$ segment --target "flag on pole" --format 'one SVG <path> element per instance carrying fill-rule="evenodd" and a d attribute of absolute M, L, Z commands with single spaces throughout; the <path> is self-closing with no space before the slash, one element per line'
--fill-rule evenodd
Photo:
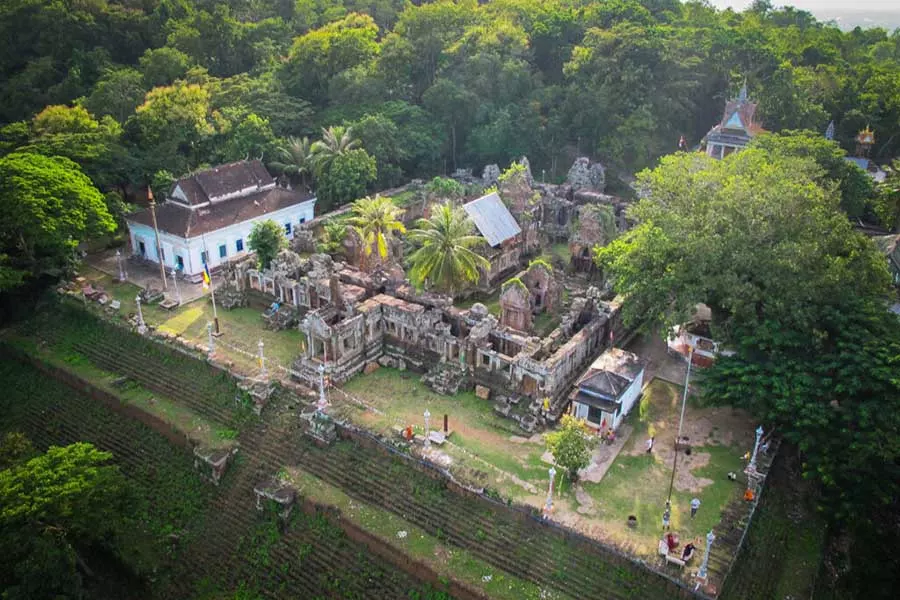
<path fill-rule="evenodd" d="M 203 289 L 205 291 L 209 289 L 211 284 L 211 279 L 209 271 L 207 264 L 204 264 L 204 268 L 202 273 L 202 277 Z"/>

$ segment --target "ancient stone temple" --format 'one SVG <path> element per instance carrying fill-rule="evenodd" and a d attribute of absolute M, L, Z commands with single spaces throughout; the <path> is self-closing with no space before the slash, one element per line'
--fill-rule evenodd
<path fill-rule="evenodd" d="M 490 270 L 483 274 L 478 286 L 484 289 L 489 289 L 519 268 L 523 248 L 521 242 L 522 229 L 496 191 L 462 205 L 464 209 L 479 232 L 485 239 L 489 248 L 483 253 L 490 263 Z"/>
<path fill-rule="evenodd" d="M 573 266 L 577 271 L 590 272 L 595 268 L 592 252 L 595 247 L 608 245 L 618 234 L 619 230 L 614 206 L 605 204 L 586 204 L 576 207 L 576 215 L 570 226 L 569 249 Z"/>
<path fill-rule="evenodd" d="M 714 158 L 721 159 L 735 151 L 739 151 L 745 148 L 753 137 L 765 131 L 759 123 L 755 121 L 755 112 L 758 104 L 748 100 L 746 82 L 742 87 L 737 99 L 728 100 L 721 121 L 708 132 L 705 138 L 707 155 Z"/>
<path fill-rule="evenodd" d="M 562 295 L 562 286 L 554 276 L 552 266 L 541 260 L 531 261 L 529 268 L 504 283 L 499 301 L 501 309 L 500 324 L 522 332 L 532 332 L 533 315 L 558 310 Z"/>

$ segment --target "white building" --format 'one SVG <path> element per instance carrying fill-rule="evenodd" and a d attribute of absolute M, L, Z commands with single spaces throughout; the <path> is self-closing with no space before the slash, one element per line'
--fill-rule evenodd
<path fill-rule="evenodd" d="M 576 418 L 585 419 L 589 426 L 600 431 L 616 430 L 630 411 L 640 396 L 643 385 L 643 379 L 646 361 L 634 354 L 618 348 L 610 348 L 599 357 L 579 380 L 571 396 L 572 402 L 572 413 Z"/>
<path fill-rule="evenodd" d="M 309 194 L 279 187 L 259 160 L 231 163 L 184 177 L 176 182 L 165 202 L 155 208 L 163 263 L 168 267 L 181 271 L 186 278 L 196 281 L 201 277 L 204 263 L 208 263 L 211 271 L 235 256 L 249 251 L 248 238 L 255 223 L 272 220 L 284 227 L 286 235 L 291 240 L 297 225 L 313 219 L 316 199 Z M 149 208 L 127 217 L 132 253 L 154 262 L 160 262 L 152 216 Z"/>

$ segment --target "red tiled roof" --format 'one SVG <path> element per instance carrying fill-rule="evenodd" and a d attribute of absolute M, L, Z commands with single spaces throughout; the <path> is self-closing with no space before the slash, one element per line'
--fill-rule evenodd
<path fill-rule="evenodd" d="M 277 187 L 246 196 L 212 204 L 208 207 L 193 209 L 177 202 L 169 201 L 156 208 L 157 223 L 160 231 L 184 238 L 188 238 L 211 232 L 301 203 L 313 199 L 312 195 Z M 145 209 L 127 217 L 127 221 L 141 224 L 153 227 L 152 219 L 149 209 Z"/>

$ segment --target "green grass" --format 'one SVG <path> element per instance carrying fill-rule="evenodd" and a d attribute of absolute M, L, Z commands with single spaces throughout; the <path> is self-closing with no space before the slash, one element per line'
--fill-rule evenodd
<path fill-rule="evenodd" d="M 469 309 L 476 303 L 483 303 L 487 308 L 489 313 L 499 318 L 500 314 L 500 305 L 499 303 L 500 293 L 499 287 L 497 291 L 488 296 L 477 294 L 470 298 L 455 304 L 459 309 Z"/>
<path fill-rule="evenodd" d="M 300 353 L 304 337 L 298 328 L 276 332 L 264 328 L 260 310 L 252 308 L 238 308 L 227 310 L 219 308 L 217 312 L 221 330 L 224 334 L 217 348 L 218 354 L 247 369 L 256 368 L 255 360 L 227 346 L 231 345 L 250 353 L 257 353 L 257 342 L 263 340 L 265 356 L 276 361 L 286 368 Z M 166 332 L 179 335 L 191 342 L 206 345 L 208 340 L 207 323 L 213 321 L 212 305 L 207 296 L 168 311 L 154 305 L 142 307 L 145 323 Z M 109 295 L 123 303 L 119 312 L 123 315 L 136 312 L 135 298 L 141 289 L 130 283 L 115 284 L 111 277 L 84 265 L 80 274 L 94 285 L 102 286 Z M 98 305 L 89 302 L 88 306 L 96 310 Z"/>
<path fill-rule="evenodd" d="M 441 428 L 444 414 L 449 415 L 449 427 L 453 432 L 449 442 L 441 450 L 454 458 L 456 468 L 482 472 L 479 483 L 502 491 L 506 496 L 519 498 L 528 495 L 527 490 L 502 476 L 507 473 L 542 488 L 546 483 L 546 466 L 539 461 L 544 449 L 543 443 L 514 443 L 509 440 L 511 435 L 524 435 L 513 422 L 494 413 L 490 402 L 479 399 L 471 392 L 461 393 L 451 397 L 437 394 L 419 381 L 419 376 L 413 373 L 386 368 L 381 368 L 368 375 L 358 375 L 343 385 L 346 392 L 385 413 L 351 411 L 349 417 L 368 427 L 387 434 L 393 426 L 423 426 L 425 408 L 432 414 L 432 428 Z"/>
<path fill-rule="evenodd" d="M 115 396 L 125 404 L 131 404 L 169 424 L 195 442 L 211 448 L 221 448 L 233 446 L 235 434 L 214 424 L 177 402 L 148 390 L 131 379 L 119 384 L 120 376 L 97 367 L 85 357 L 63 347 L 47 344 L 39 347 L 33 339 L 7 334 L 5 339 L 32 356 L 77 375 L 101 389 Z"/>
<path fill-rule="evenodd" d="M 404 208 L 408 207 L 411 203 L 417 200 L 417 192 L 410 190 L 405 191 L 390 197 L 393 202 L 400 208 Z"/>
<path fill-rule="evenodd" d="M 300 494 L 316 502 L 339 508 L 345 518 L 416 560 L 427 564 L 441 576 L 462 582 L 484 593 L 487 597 L 508 600 L 548 598 L 561 599 L 566 597 L 556 592 L 542 594 L 539 586 L 502 572 L 463 549 L 447 545 L 439 539 L 407 521 L 386 510 L 352 499 L 339 489 L 298 468 L 288 468 L 289 478 Z M 405 538 L 397 536 L 400 531 L 406 532 Z M 490 581 L 484 581 L 484 575 L 490 575 Z"/>

